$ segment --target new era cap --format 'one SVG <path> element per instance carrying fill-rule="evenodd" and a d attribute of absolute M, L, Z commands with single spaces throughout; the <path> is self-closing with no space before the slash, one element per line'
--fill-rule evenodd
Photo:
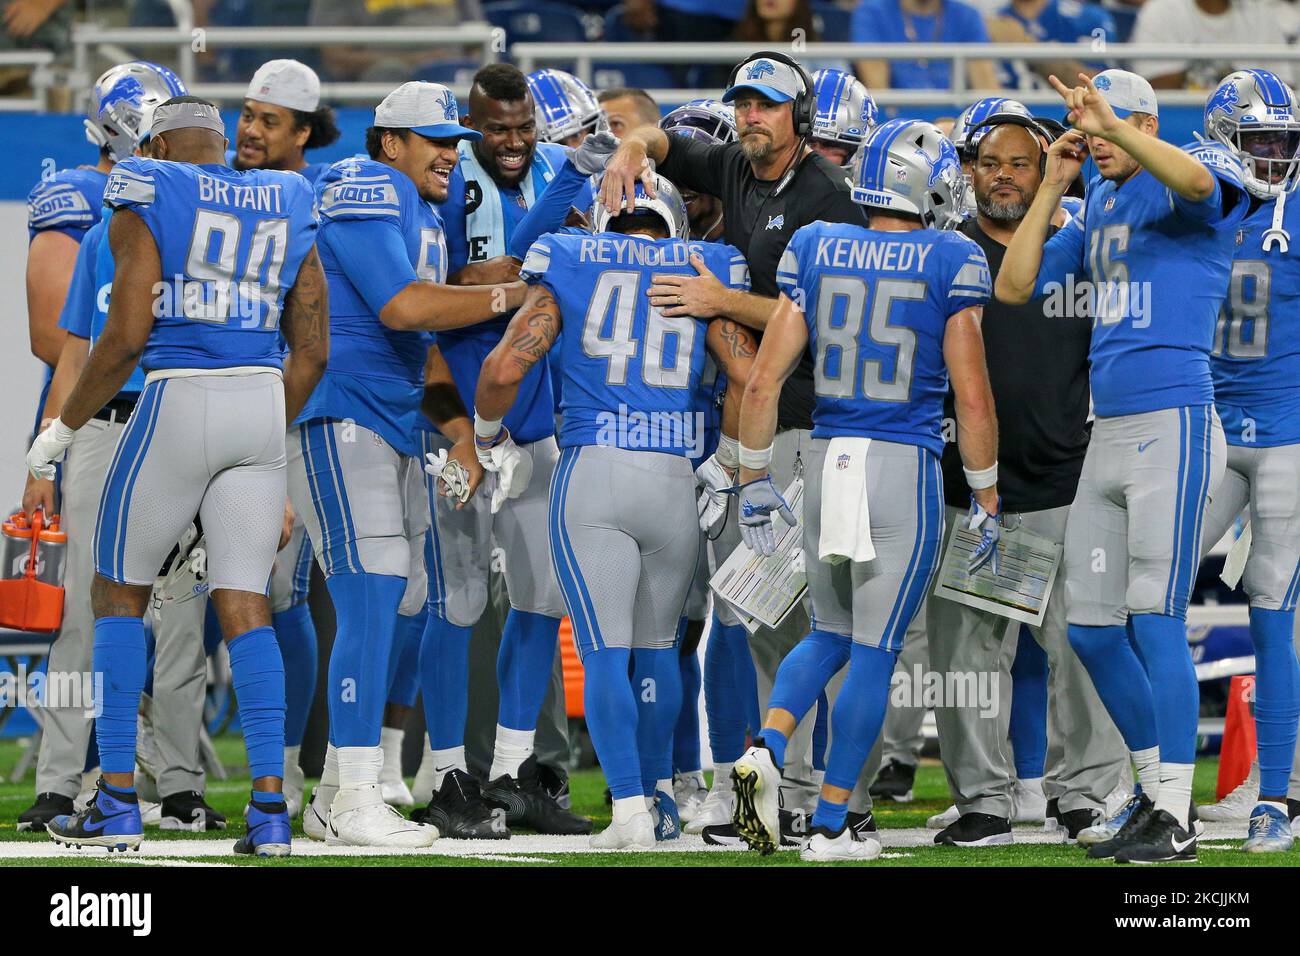
<path fill-rule="evenodd" d="M 299 61 L 291 59 L 276 59 L 264 63 L 253 75 L 244 98 L 305 112 L 315 112 L 320 106 L 320 81 L 314 70 Z"/>
<path fill-rule="evenodd" d="M 1148 81 L 1135 73 L 1117 69 L 1108 69 L 1096 75 L 1093 79 L 1093 84 L 1101 95 L 1110 105 L 1117 116 L 1123 118 L 1135 112 L 1146 113 L 1158 117 L 1158 106 L 1155 92 Z"/>
<path fill-rule="evenodd" d="M 384 98 L 375 111 L 375 127 L 409 129 L 423 136 L 433 139 L 466 138 L 474 141 L 483 138 L 481 133 L 460 125 L 457 101 L 452 91 L 443 85 L 420 81 L 410 81 L 398 87 Z"/>
<path fill-rule="evenodd" d="M 758 92 L 773 102 L 782 103 L 791 101 L 804 90 L 804 80 L 793 66 L 778 60 L 759 55 L 743 62 L 736 73 L 735 83 L 724 92 L 722 102 L 730 103 L 741 90 L 750 89 Z"/>

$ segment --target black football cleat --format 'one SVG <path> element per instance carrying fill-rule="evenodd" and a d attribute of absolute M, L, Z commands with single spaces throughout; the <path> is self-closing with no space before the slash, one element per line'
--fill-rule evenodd
<path fill-rule="evenodd" d="M 874 837 L 878 835 L 878 830 L 873 811 L 868 811 L 864 813 L 856 813 L 850 810 L 847 815 L 847 824 L 857 838 L 861 839 L 869 835 Z"/>
<path fill-rule="evenodd" d="M 1080 832 L 1093 826 L 1102 821 L 1102 812 L 1095 808 L 1079 808 L 1058 814 L 1056 818 L 1058 831 L 1064 832 L 1064 842 L 1068 845 L 1077 844 Z"/>
<path fill-rule="evenodd" d="M 484 799 L 478 781 L 466 771 L 454 769 L 445 774 L 440 788 L 434 792 L 428 807 L 416 810 L 411 816 L 411 820 L 436 826 L 442 838 L 495 840 L 508 839 L 511 835 L 507 823 L 507 815 L 504 809 L 491 807 Z"/>
<path fill-rule="evenodd" d="M 780 841 L 781 848 L 793 848 L 801 846 L 808 835 L 809 824 L 807 815 L 802 811 L 790 811 L 779 809 Z M 701 833 L 706 844 L 712 845 L 745 848 L 746 844 L 732 822 L 705 826 Z"/>
<path fill-rule="evenodd" d="M 591 833 L 593 821 L 564 809 L 546 789 L 539 777 L 536 758 L 532 754 L 521 766 L 517 778 L 504 775 L 489 782 L 482 794 L 484 800 L 490 807 L 503 809 L 506 814 L 506 823 L 512 826 L 521 826 L 545 835 L 583 835 Z"/>
<path fill-rule="evenodd" d="M 1197 836 L 1191 822 L 1186 830 L 1168 811 L 1152 810 L 1142 828 L 1131 836 L 1124 846 L 1117 849 L 1114 858 L 1117 863 L 1136 863 L 1195 862 L 1197 858 Z"/>
<path fill-rule="evenodd" d="M 178 793 L 163 797 L 161 805 L 161 829 L 168 830 L 202 832 L 226 829 L 227 821 L 225 817 L 206 803 L 202 793 L 190 791 Z"/>
<path fill-rule="evenodd" d="M 1124 821 L 1114 836 L 1107 840 L 1089 845 L 1088 856 L 1093 859 L 1111 859 L 1145 826 L 1147 820 L 1154 811 L 1154 803 L 1143 793 L 1136 793 L 1108 823 L 1116 823 L 1122 815 Z"/>
<path fill-rule="evenodd" d="M 17 832 L 44 832 L 48 823 L 55 817 L 63 815 L 70 816 L 75 812 L 74 799 L 57 793 L 47 792 L 38 794 L 33 805 L 19 815 L 16 827 Z"/>
<path fill-rule="evenodd" d="M 1010 823 L 1007 818 L 979 812 L 969 812 L 962 815 L 953 823 L 934 836 L 934 844 L 969 848 L 973 848 L 1011 844 L 1013 840 Z"/>
<path fill-rule="evenodd" d="M 892 760 L 880 769 L 868 792 L 873 799 L 890 799 L 896 802 L 905 803 L 912 801 L 913 797 L 916 766 Z"/>

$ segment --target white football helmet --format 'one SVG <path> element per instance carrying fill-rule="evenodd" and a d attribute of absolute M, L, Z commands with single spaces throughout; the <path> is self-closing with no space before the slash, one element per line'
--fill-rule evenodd
<path fill-rule="evenodd" d="M 886 212 L 903 212 L 918 216 L 925 228 L 952 229 L 961 223 L 965 185 L 957 152 L 952 142 L 933 124 L 919 120 L 894 119 L 875 127 L 855 157 L 851 182 L 853 200 L 863 205 Z"/>
<path fill-rule="evenodd" d="M 655 174 L 653 181 L 655 193 L 654 199 L 648 196 L 642 183 L 637 181 L 634 212 L 651 212 L 663 219 L 670 237 L 684 240 L 689 239 L 689 216 L 684 202 L 677 188 L 665 177 Z M 601 201 L 597 200 L 592 207 L 589 217 L 594 232 L 609 232 L 610 222 L 613 218 Z"/>
<path fill-rule="evenodd" d="M 1274 73 L 1264 70 L 1241 70 L 1228 75 L 1207 100 L 1204 118 L 1204 134 L 1219 143 L 1243 161 L 1243 184 L 1251 195 L 1263 199 L 1275 197 L 1294 188 L 1300 177 L 1300 111 L 1294 91 Z"/>
<path fill-rule="evenodd" d="M 131 157 L 148 129 L 148 123 L 154 108 L 173 97 L 187 94 L 188 90 L 178 76 L 168 68 L 145 61 L 133 61 L 113 67 L 100 76 L 92 89 L 85 123 L 87 139 L 94 145 L 106 148 L 115 162 Z"/>

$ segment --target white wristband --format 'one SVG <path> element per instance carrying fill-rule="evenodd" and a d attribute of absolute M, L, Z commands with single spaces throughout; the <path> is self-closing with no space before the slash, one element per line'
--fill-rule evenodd
<path fill-rule="evenodd" d="M 715 454 L 718 463 L 728 470 L 734 470 L 740 464 L 739 455 L 740 446 L 738 439 L 730 438 L 724 434 L 719 436 L 719 442 Z"/>
<path fill-rule="evenodd" d="M 487 440 L 494 438 L 499 434 L 502 426 L 502 419 L 490 420 L 481 418 L 475 410 L 474 421 L 474 430 L 476 438 Z"/>
<path fill-rule="evenodd" d="M 773 445 L 769 445 L 766 449 L 753 450 L 739 444 L 738 449 L 738 460 L 740 465 L 748 469 L 755 470 L 765 469 L 770 463 L 773 451 Z"/>
<path fill-rule="evenodd" d="M 996 460 L 992 465 L 985 469 L 975 470 L 963 467 L 964 472 L 968 485 L 973 492 L 996 486 L 998 475 L 998 464 Z"/>

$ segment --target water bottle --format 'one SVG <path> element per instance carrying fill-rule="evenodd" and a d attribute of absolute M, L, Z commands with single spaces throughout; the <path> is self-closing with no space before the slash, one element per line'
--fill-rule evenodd
<path fill-rule="evenodd" d="M 17 513 L 10 516 L 0 528 L 0 579 L 18 579 L 24 576 L 31 548 L 32 529 L 24 513 Z"/>
<path fill-rule="evenodd" d="M 37 579 L 44 583 L 55 586 L 62 586 L 66 555 L 67 537 L 60 527 L 60 519 L 58 515 L 49 517 L 49 525 L 39 531 Z"/>

